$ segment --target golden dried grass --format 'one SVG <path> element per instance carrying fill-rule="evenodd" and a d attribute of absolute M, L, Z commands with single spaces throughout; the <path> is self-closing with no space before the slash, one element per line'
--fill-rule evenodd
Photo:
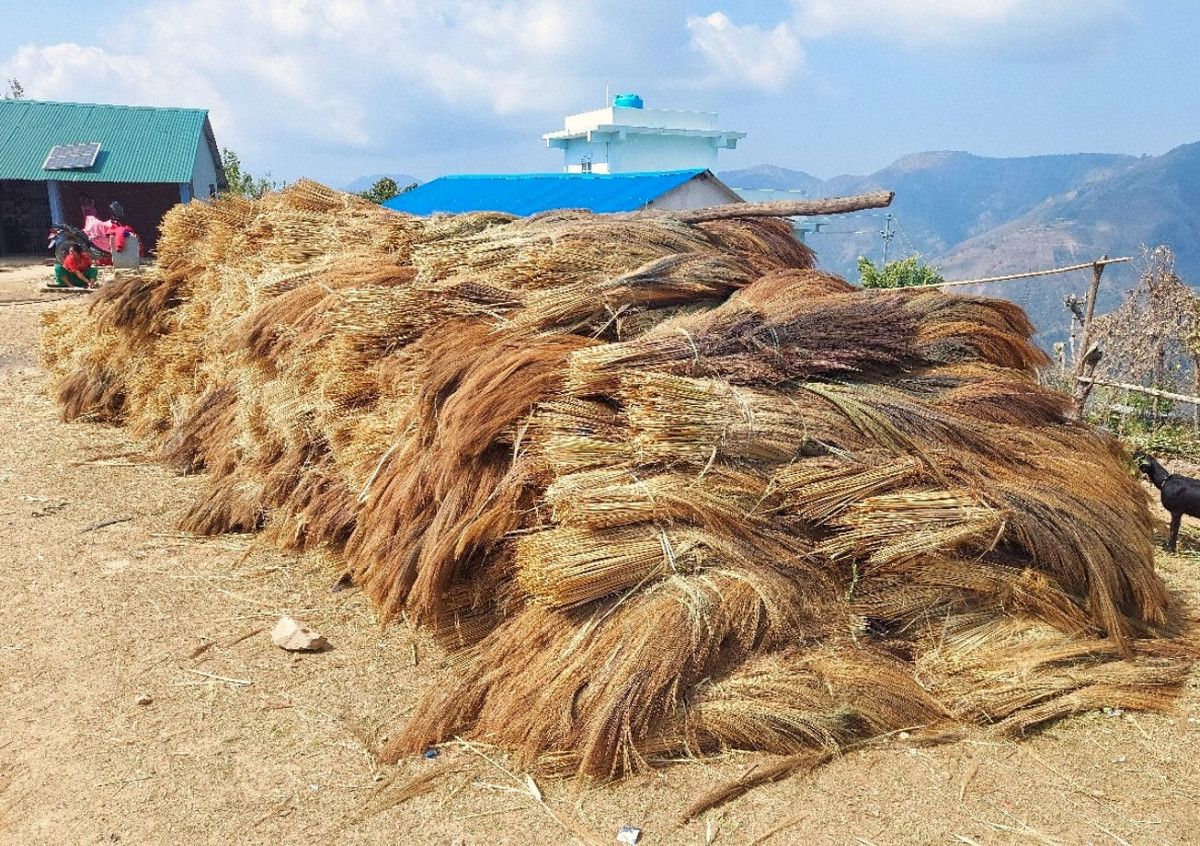
<path fill-rule="evenodd" d="M 1195 624 L 1153 571 L 1150 514 L 1119 444 L 1062 416 L 1070 400 L 1036 385 L 1032 370 L 1044 362 L 1023 312 L 1011 303 L 931 292 L 865 292 L 817 269 L 781 221 L 745 220 L 690 225 L 668 216 L 632 219 L 563 211 L 524 220 L 496 214 L 408 218 L 305 181 L 279 194 L 178 207 L 165 219 L 157 268 L 100 292 L 91 310 L 47 315 L 43 353 L 64 418 L 123 422 L 154 442 L 172 467 L 209 473 L 209 487 L 181 521 L 192 532 L 263 530 L 268 541 L 288 548 L 328 547 L 343 559 L 384 622 L 405 613 L 456 653 L 456 674 L 423 703 L 389 747 L 393 756 L 460 734 L 513 748 L 522 763 L 602 778 L 639 770 L 656 757 L 750 747 L 787 755 L 777 773 L 901 728 L 949 738 L 965 724 L 986 724 L 1007 735 L 1096 704 L 1159 708 L 1169 705 L 1196 653 Z"/>

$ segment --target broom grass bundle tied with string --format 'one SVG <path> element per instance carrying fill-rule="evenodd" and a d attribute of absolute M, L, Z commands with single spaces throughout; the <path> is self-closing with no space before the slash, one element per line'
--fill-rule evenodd
<path fill-rule="evenodd" d="M 207 474 L 207 488 L 180 519 L 193 532 L 257 531 L 283 548 L 326 549 L 362 588 L 383 623 L 402 617 L 429 627 L 455 664 L 393 737 L 389 758 L 456 736 L 507 746 L 521 765 L 603 779 L 641 770 L 663 756 L 701 755 L 733 748 L 767 750 L 808 766 L 900 729 L 948 740 L 976 725 L 1008 737 L 1097 704 L 1164 709 L 1179 692 L 1198 651 L 1196 620 L 1153 570 L 1152 517 L 1119 443 L 1064 416 L 1071 400 L 1037 385 L 1034 371 L 1045 363 L 1025 314 L 1012 303 L 926 291 L 865 291 L 821 270 L 784 220 L 749 216 L 707 220 L 691 212 L 609 215 L 563 210 L 524 219 L 491 213 L 410 218 L 307 181 L 259 199 L 229 198 L 177 207 L 165 218 L 157 265 L 98 294 L 92 309 L 47 314 L 42 352 L 64 419 L 124 423 L 149 440 L 170 467 Z"/>

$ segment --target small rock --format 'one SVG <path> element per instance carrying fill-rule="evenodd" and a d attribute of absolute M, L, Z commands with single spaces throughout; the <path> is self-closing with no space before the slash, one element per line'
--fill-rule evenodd
<path fill-rule="evenodd" d="M 617 835 L 616 840 L 621 843 L 635 846 L 639 843 L 642 833 L 642 829 L 629 825 L 623 825 Z"/>
<path fill-rule="evenodd" d="M 144 693 L 138 696 L 135 700 L 135 704 L 141 706 L 145 706 L 150 704 L 154 701 L 151 695 Z"/>
<path fill-rule="evenodd" d="M 272 640 L 278 647 L 290 651 L 319 651 L 327 647 L 327 641 L 324 636 L 306 627 L 289 617 L 284 616 L 277 624 L 271 634 Z"/>

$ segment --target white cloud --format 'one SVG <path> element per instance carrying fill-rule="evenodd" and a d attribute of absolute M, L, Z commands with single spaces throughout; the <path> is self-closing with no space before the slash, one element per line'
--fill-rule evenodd
<path fill-rule="evenodd" d="M 536 110 L 564 97 L 573 59 L 594 29 L 586 11 L 562 2 L 488 2 L 477 0 L 429 4 L 415 0 L 269 0 L 248 4 L 238 0 L 166 0 L 130 10 L 97 35 L 97 45 L 54 44 L 22 47 L 2 65 L 7 75 L 22 80 L 31 98 L 207 107 L 229 143 L 251 147 L 257 137 L 287 134 L 335 145 L 365 148 L 378 138 L 380 126 L 428 121 L 438 102 L 452 109 L 480 109 L 499 115 Z"/>
<path fill-rule="evenodd" d="M 1130 13 L 1130 0 L 962 0 L 791 0 L 795 10 L 795 26 L 801 37 L 808 39 L 844 35 L 858 35 L 915 46 L 942 44 L 1043 41 L 1054 36 L 1093 32 L 1123 19 Z"/>
<path fill-rule="evenodd" d="M 188 107 L 212 106 L 223 102 L 219 92 L 202 76 L 181 63 L 159 64 L 149 56 L 106 52 L 101 48 L 62 43 L 42 47 L 22 46 L 4 66 L 4 76 L 22 80 L 27 96 L 34 99 Z"/>
<path fill-rule="evenodd" d="M 219 144 L 236 150 L 252 171 L 270 169 L 283 178 L 355 166 L 350 160 L 437 158 L 447 149 L 480 148 L 494 138 L 520 146 L 526 167 L 542 158 L 549 169 L 559 164 L 539 140 L 540 133 L 560 128 L 562 115 L 600 105 L 605 85 L 655 96 L 655 105 L 668 108 L 704 108 L 709 101 L 700 91 L 717 86 L 776 90 L 802 62 L 801 48 L 785 23 L 770 30 L 734 25 L 722 13 L 688 21 L 683 0 L 647 5 L 635 0 L 264 0 L 134 0 L 103 27 L 89 31 L 85 45 L 36 42 L 0 59 L 0 76 L 20 79 L 29 98 L 208 108 Z M 397 164 L 421 173 L 419 164 Z"/>
<path fill-rule="evenodd" d="M 800 44 L 787 23 L 781 23 L 771 30 L 765 31 L 754 25 L 736 26 L 723 12 L 715 12 L 705 17 L 690 17 L 687 22 L 692 38 L 692 44 L 709 59 L 721 82 L 751 86 L 772 91 L 778 91 L 803 63 L 804 55 Z"/>

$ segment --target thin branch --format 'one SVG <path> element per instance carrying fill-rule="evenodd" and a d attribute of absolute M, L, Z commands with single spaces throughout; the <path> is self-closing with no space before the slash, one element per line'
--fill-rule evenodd
<path fill-rule="evenodd" d="M 80 530 L 81 533 L 90 532 L 108 526 L 131 521 L 136 518 L 133 516 L 125 516 L 99 521 L 88 525 Z"/>

